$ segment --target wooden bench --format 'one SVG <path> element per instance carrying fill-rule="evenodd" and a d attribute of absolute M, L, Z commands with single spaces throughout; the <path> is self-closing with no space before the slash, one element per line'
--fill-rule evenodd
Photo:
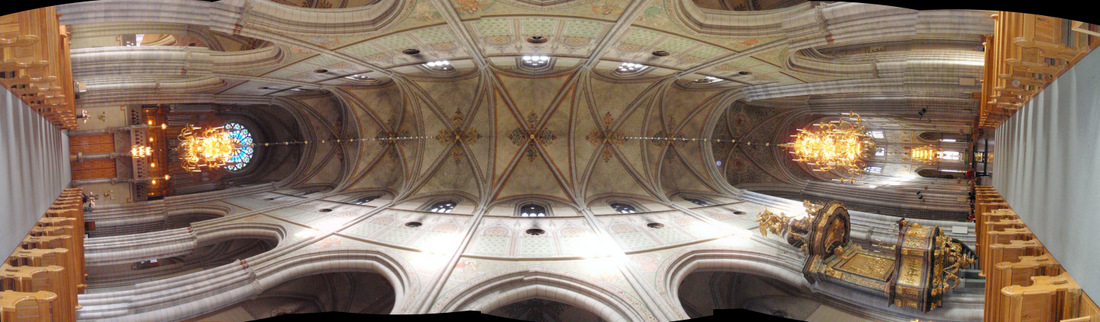
<path fill-rule="evenodd" d="M 61 129 L 76 129 L 75 94 L 71 71 L 70 43 L 68 29 L 59 24 L 58 15 L 53 7 L 48 7 L 0 16 L 0 78 L 0 83 L 36 111 Z"/>
<path fill-rule="evenodd" d="M 1063 19 L 1029 14 L 1001 11 L 990 16 L 994 21 L 994 34 L 981 37 L 985 48 L 985 58 L 986 66 L 982 81 L 978 127 L 992 129 L 998 126 L 1095 47 L 1095 35 L 1084 33 L 1064 34 L 1063 29 L 1072 22 Z M 1062 39 L 1068 39 L 1068 44 Z"/>
<path fill-rule="evenodd" d="M 59 306 L 57 295 L 51 292 L 42 291 L 32 292 L 0 291 L 0 320 L 15 322 L 63 321 L 59 310 L 54 308 Z"/>
<path fill-rule="evenodd" d="M 978 217 L 978 251 L 981 275 L 986 277 L 984 321 L 1045 321 L 1100 322 L 1100 309 L 1076 284 L 1015 212 L 1003 202 L 1003 198 L 991 187 L 976 187 L 975 191 L 980 194 L 975 206 L 981 205 L 987 210 Z"/>

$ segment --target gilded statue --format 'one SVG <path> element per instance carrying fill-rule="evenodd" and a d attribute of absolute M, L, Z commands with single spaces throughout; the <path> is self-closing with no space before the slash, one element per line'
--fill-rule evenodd
<path fill-rule="evenodd" d="M 769 231 L 775 235 L 780 236 L 786 232 L 789 228 L 791 218 L 782 213 L 777 215 L 765 209 L 763 213 L 758 214 L 756 221 L 759 225 L 760 232 L 762 236 L 767 237 Z"/>

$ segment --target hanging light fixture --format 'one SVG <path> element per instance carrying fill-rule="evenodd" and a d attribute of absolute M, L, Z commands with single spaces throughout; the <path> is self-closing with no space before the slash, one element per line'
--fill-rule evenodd
<path fill-rule="evenodd" d="M 179 157 L 182 167 L 186 170 L 192 172 L 200 172 L 203 167 L 214 169 L 223 167 L 230 163 L 230 158 L 242 147 L 237 140 L 233 139 L 224 127 L 212 127 L 204 129 L 189 124 L 181 130 L 179 137 Z"/>
<path fill-rule="evenodd" d="M 794 141 L 780 145 L 789 149 L 795 161 L 807 163 L 814 172 L 825 172 L 834 171 L 843 177 L 840 182 L 851 182 L 862 176 L 865 160 L 871 157 L 875 150 L 875 144 L 867 133 L 866 126 L 859 115 L 854 113 L 849 113 L 852 122 L 845 120 L 836 120 L 826 123 L 817 123 L 807 129 L 798 129 L 798 134 L 792 135 Z"/>
<path fill-rule="evenodd" d="M 914 161 L 918 161 L 929 165 L 933 165 L 937 163 L 943 150 L 933 145 L 929 145 L 915 148 L 911 150 L 911 157 Z"/>
<path fill-rule="evenodd" d="M 143 158 L 147 157 L 151 155 L 151 147 L 138 144 L 140 145 L 132 146 L 130 153 L 131 157 L 138 158 Z"/>

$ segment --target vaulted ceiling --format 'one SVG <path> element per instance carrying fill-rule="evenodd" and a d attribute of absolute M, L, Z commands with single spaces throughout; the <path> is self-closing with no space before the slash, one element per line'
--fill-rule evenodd
<path fill-rule="evenodd" d="M 991 32 L 992 24 L 986 13 L 970 11 L 926 12 L 867 4 L 772 1 L 743 3 L 769 10 L 750 12 L 716 9 L 737 7 L 737 1 L 623 0 L 540 1 L 536 0 L 308 0 L 304 1 L 228 0 L 215 3 L 123 0 L 59 7 L 63 24 L 73 24 L 73 77 L 90 88 L 77 103 L 86 108 L 127 102 L 166 103 L 274 104 L 291 110 L 308 140 L 330 142 L 306 147 L 298 169 L 288 175 L 290 185 L 352 191 L 387 190 L 402 199 L 445 194 L 466 198 L 480 205 L 519 198 L 540 198 L 582 208 L 603 196 L 622 195 L 658 201 L 680 192 L 729 193 L 732 180 L 783 181 L 817 179 L 770 150 L 715 145 L 702 139 L 743 137 L 771 141 L 780 130 L 853 109 L 892 121 L 923 106 L 935 106 L 929 118 L 953 119 L 976 106 L 974 79 L 982 72 L 979 34 Z M 118 34 L 156 34 L 158 38 L 140 46 L 120 46 Z M 549 66 L 538 70 L 520 65 L 520 56 L 541 54 L 552 58 Z M 330 143 L 339 138 L 416 137 L 410 140 Z M 637 74 L 616 70 L 624 61 L 649 66 Z M 436 71 L 422 64 L 446 59 L 454 70 Z M 969 126 L 963 121 L 937 129 L 951 132 Z M 902 120 L 899 126 L 919 128 L 933 125 Z M 710 83 L 696 81 L 708 76 L 722 80 Z M 193 47 L 178 39 L 198 39 Z M 841 105 L 829 99 L 846 95 Z M 547 42 L 526 41 L 537 35 Z"/>

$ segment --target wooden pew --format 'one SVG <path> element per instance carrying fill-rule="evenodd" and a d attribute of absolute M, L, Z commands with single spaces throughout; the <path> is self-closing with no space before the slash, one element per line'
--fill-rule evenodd
<path fill-rule="evenodd" d="M 1006 321 L 1059 321 L 1069 319 L 1080 318 L 1083 310 L 1088 313 L 1089 309 L 1081 310 L 1090 304 L 1095 305 L 1089 302 L 1074 279 L 1068 274 L 1064 272 L 1056 276 L 1031 276 L 1031 286 L 1013 285 L 1005 287 L 1001 290 L 1002 298 L 999 315 Z"/>
<path fill-rule="evenodd" d="M 981 274 L 986 277 L 984 321 L 1045 321 L 1100 322 L 1100 308 L 1083 292 L 1010 207 L 993 209 L 983 213 L 979 218 L 978 237 Z M 975 206 L 1003 203 L 1003 199 L 990 187 L 976 187 L 975 191 L 980 193 Z"/>
<path fill-rule="evenodd" d="M 982 36 L 985 52 L 986 69 L 983 75 L 978 127 L 992 129 L 998 126 L 1095 47 L 1097 37 L 1086 33 L 1065 35 L 1062 30 L 1072 22 L 1063 19 L 1029 14 L 1001 11 L 990 16 L 994 21 L 994 34 Z M 1067 37 L 1072 44 L 1063 42 Z"/>
<path fill-rule="evenodd" d="M 70 291 L 76 287 L 63 267 L 54 265 L 37 267 L 32 266 L 13 267 L 3 263 L 0 267 L 0 290 L 6 290 L 22 292 L 29 292 L 46 291 L 58 295 L 59 314 L 63 321 L 75 321 L 75 310 L 66 310 L 61 308 L 72 308 L 77 307 L 77 292 Z"/>
<path fill-rule="evenodd" d="M 61 319 L 60 310 L 55 309 L 58 305 L 58 298 L 56 294 L 44 291 L 32 292 L 0 291 L 0 320 L 15 322 L 63 321 Z"/>
<path fill-rule="evenodd" d="M 0 16 L 0 83 L 32 108 L 62 129 L 76 129 L 75 93 L 71 72 L 70 39 L 68 28 L 60 25 L 54 6 Z"/>
<path fill-rule="evenodd" d="M 1048 253 L 1037 256 L 1024 256 L 1013 262 L 1005 262 L 997 263 L 992 271 L 988 275 L 986 280 L 987 286 L 985 292 L 986 301 L 984 309 L 986 320 L 1003 321 L 1005 312 L 995 309 L 1003 306 L 1000 290 L 1010 285 L 1030 285 L 1030 277 L 1035 276 L 1054 276 L 1062 273 L 1060 265 Z"/>
<path fill-rule="evenodd" d="M 0 266 L 0 307 L 3 321 L 74 321 L 79 308 L 77 294 L 84 290 L 83 228 L 82 189 L 64 189 L 40 220 L 30 230 L 19 246 Z"/>

